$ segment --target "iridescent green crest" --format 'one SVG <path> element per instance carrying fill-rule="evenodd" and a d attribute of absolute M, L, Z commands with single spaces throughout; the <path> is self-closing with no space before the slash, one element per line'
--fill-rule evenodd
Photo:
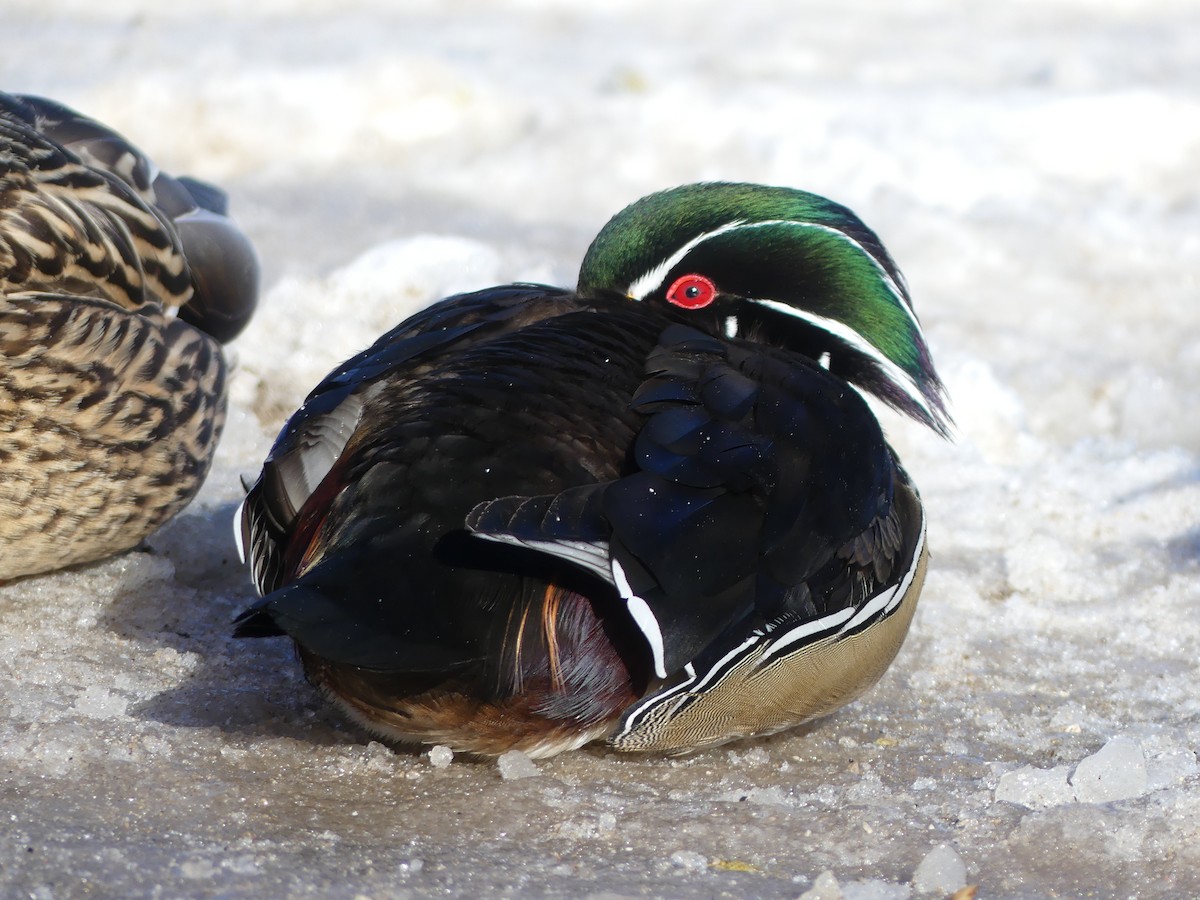
<path fill-rule="evenodd" d="M 804 348 L 818 347 L 833 371 L 944 434 L 949 430 L 942 389 L 901 273 L 876 235 L 849 209 L 820 196 L 795 189 L 748 184 L 709 183 L 684 186 L 645 197 L 620 212 L 602 229 L 588 250 L 580 271 L 579 290 L 583 295 L 616 291 L 638 301 L 665 302 L 668 289 L 679 277 L 698 273 L 713 282 L 720 293 L 723 310 L 735 321 L 740 312 L 793 319 L 827 336 L 827 345 L 807 341 Z"/>

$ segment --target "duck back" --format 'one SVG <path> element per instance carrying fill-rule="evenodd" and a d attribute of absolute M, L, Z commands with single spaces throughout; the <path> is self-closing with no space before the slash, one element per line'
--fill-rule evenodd
<path fill-rule="evenodd" d="M 224 422 L 226 365 L 218 342 L 233 338 L 249 319 L 257 300 L 258 266 L 251 244 L 226 216 L 224 195 L 214 187 L 160 173 L 148 158 L 114 131 L 48 99 L 0 94 L 0 340 L 4 378 L 0 384 L 0 510 L 4 548 L 0 580 L 93 560 L 134 546 L 188 503 L 204 481 Z"/>

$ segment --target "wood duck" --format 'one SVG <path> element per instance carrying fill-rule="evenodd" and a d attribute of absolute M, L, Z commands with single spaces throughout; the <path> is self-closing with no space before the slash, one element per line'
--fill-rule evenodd
<path fill-rule="evenodd" d="M 248 240 L 227 218 L 224 194 L 206 183 L 161 174 L 144 155 L 111 129 L 47 99 L 0 94 L 0 464 L 4 467 L 0 487 L 0 581 L 94 560 L 133 547 L 187 504 L 205 479 L 224 420 L 226 367 L 219 343 L 233 338 L 247 321 L 258 298 L 258 264 Z"/>
<path fill-rule="evenodd" d="M 925 518 L 919 497 L 860 392 L 868 393 L 945 435 L 949 424 L 940 383 L 900 273 L 874 233 L 846 208 L 811 193 L 749 184 L 710 183 L 681 187 L 643 198 L 610 220 L 586 252 L 576 291 L 522 283 L 450 297 L 413 316 L 327 376 L 283 429 L 239 513 L 238 537 L 262 599 L 236 621 L 238 636 L 290 635 L 311 681 L 368 730 L 395 740 L 488 755 L 518 749 L 538 758 L 602 739 L 618 750 L 676 753 L 785 729 L 841 707 L 876 681 L 899 651 L 927 569 Z"/>

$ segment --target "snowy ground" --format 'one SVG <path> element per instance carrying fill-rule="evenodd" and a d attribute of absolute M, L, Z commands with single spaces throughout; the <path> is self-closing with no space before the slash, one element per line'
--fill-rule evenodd
<path fill-rule="evenodd" d="M 7 0 L 0 86 L 55 96 L 120 128 L 164 165 L 223 183 L 264 258 L 267 294 L 259 318 L 233 349 L 239 364 L 229 433 L 203 497 L 140 552 L 76 571 L 0 587 L 0 896 L 636 896 L 901 898 L 978 883 L 981 897 L 1104 896 L 1175 897 L 1200 894 L 1200 415 L 1200 19 L 1191 0 L 1007 2 L 816 0 L 774 3 L 310 0 L 294 3 Z M 229 536 L 239 474 L 255 471 L 277 427 L 322 373 L 411 310 L 450 291 L 519 278 L 570 284 L 587 240 L 624 203 L 663 186 L 714 177 L 803 186 L 848 203 L 879 231 L 907 273 L 963 433 L 953 446 L 893 418 L 888 429 L 928 503 L 934 559 L 911 637 L 896 664 L 873 693 L 835 716 L 793 734 L 673 761 L 581 751 L 529 767 L 397 754 L 350 729 L 311 693 L 283 641 L 233 642 L 228 622 L 252 597 Z"/>

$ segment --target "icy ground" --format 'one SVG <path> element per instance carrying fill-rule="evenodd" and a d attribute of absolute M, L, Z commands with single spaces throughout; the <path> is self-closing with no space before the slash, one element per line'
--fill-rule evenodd
<path fill-rule="evenodd" d="M 260 316 L 234 349 L 239 365 L 228 434 L 203 497 L 140 552 L 60 575 L 0 588 L 0 897 L 25 896 L 590 896 L 905 898 L 979 884 L 981 897 L 1200 895 L 1200 515 L 1200 18 L 1193 0 L 1047 0 L 970 5 L 952 0 L 755 2 L 456 2 L 6 0 L 0 73 L 4 88 L 49 94 L 118 126 L 170 168 L 222 182 L 264 257 L 267 292 Z M 846 201 L 880 232 L 907 273 L 962 430 L 955 445 L 891 417 L 887 427 L 928 502 L 934 560 L 907 647 L 876 690 L 835 716 L 793 734 L 671 761 L 586 750 L 535 764 L 519 757 L 492 764 L 393 752 L 348 727 L 307 688 L 284 641 L 234 642 L 228 623 L 252 598 L 229 534 L 240 474 L 254 472 L 283 418 L 328 368 L 416 307 L 451 291 L 519 278 L 570 284 L 587 240 L 624 203 L 663 186 L 715 177 L 797 185 Z"/>

